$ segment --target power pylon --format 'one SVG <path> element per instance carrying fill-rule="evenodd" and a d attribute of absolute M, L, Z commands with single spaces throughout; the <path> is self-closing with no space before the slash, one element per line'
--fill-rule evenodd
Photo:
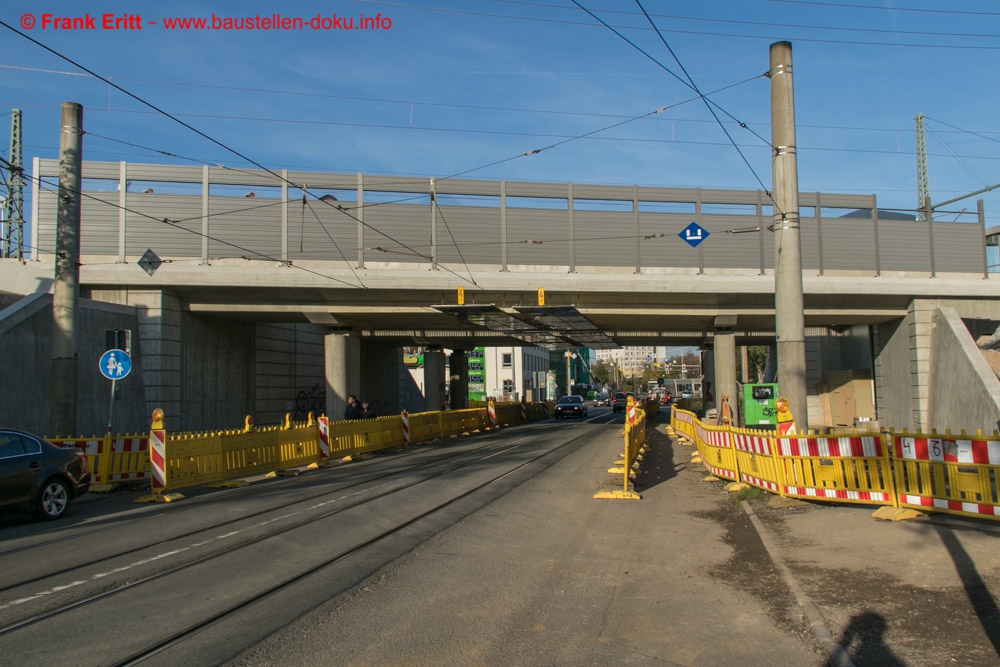
<path fill-rule="evenodd" d="M 929 185 L 926 161 L 926 153 L 923 118 L 922 114 L 915 115 L 916 129 L 917 180 L 918 190 L 918 199 L 917 208 L 919 212 L 919 220 L 929 220 Z"/>
<path fill-rule="evenodd" d="M 6 180 L 7 189 L 4 206 L 2 249 L 2 257 L 23 259 L 23 190 L 24 186 L 22 144 L 21 113 L 20 109 L 12 109 L 11 116 L 10 148 L 6 165 L 7 176 Z"/>

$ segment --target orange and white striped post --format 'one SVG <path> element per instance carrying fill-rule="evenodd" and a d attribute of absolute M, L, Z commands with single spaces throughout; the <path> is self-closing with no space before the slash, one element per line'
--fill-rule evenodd
<path fill-rule="evenodd" d="M 409 416 L 406 410 L 403 410 L 401 413 L 402 430 L 404 445 L 409 445 L 411 441 L 410 427 L 409 420 Z"/>
<path fill-rule="evenodd" d="M 319 452 L 320 458 L 324 460 L 330 458 L 329 429 L 328 419 L 326 416 L 322 416 L 317 419 L 319 448 Z"/>
<path fill-rule="evenodd" d="M 168 484 L 165 442 L 166 438 L 163 420 L 164 414 L 162 409 L 158 408 L 153 410 L 149 442 L 149 452 L 151 467 L 151 489 L 154 494 L 162 494 Z"/>
<path fill-rule="evenodd" d="M 522 423 L 527 422 L 528 418 L 527 413 L 527 405 L 523 400 L 520 405 L 520 415 Z"/>
<path fill-rule="evenodd" d="M 489 397 L 488 400 L 488 407 L 487 405 L 489 420 L 491 426 L 496 426 L 497 424 L 495 401 L 493 397 Z"/>

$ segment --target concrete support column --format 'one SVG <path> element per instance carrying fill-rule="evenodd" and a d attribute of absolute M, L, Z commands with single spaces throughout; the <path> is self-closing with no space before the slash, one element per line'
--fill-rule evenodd
<path fill-rule="evenodd" d="M 401 348 L 373 343 L 361 343 L 361 373 L 359 387 L 359 398 L 363 401 L 369 401 L 379 409 L 381 415 L 396 414 L 399 409 L 399 368 L 401 364 Z"/>
<path fill-rule="evenodd" d="M 716 408 L 718 404 L 718 393 L 716 390 L 716 363 L 714 350 L 703 350 L 701 353 L 701 367 L 703 379 L 702 393 L 703 401 L 703 408 L 706 414 L 709 409 Z M 712 395 L 711 400 L 709 399 L 708 390 Z"/>
<path fill-rule="evenodd" d="M 356 335 L 337 333 L 324 336 L 325 375 L 327 387 L 326 396 L 327 415 L 334 421 L 342 419 L 346 405 L 347 395 L 360 393 L 360 341 Z"/>
<path fill-rule="evenodd" d="M 424 350 L 424 385 L 425 411 L 437 411 L 443 408 L 446 384 L 445 369 L 445 356 L 441 347 Z"/>
<path fill-rule="evenodd" d="M 715 369 L 715 386 L 714 391 L 716 399 L 716 404 L 720 409 L 720 419 L 721 415 L 722 396 L 729 395 L 729 406 L 735 415 L 738 403 L 738 387 L 736 373 L 736 355 L 735 334 L 731 329 L 722 331 L 716 331 L 714 341 Z"/>
<path fill-rule="evenodd" d="M 182 367 L 182 305 L 179 297 L 159 290 L 147 291 L 129 291 L 124 300 L 126 304 L 135 307 L 138 324 L 138 333 L 142 346 L 142 368 L 146 407 L 146 419 L 150 418 L 153 409 L 161 408 L 164 412 L 167 429 L 181 429 L 182 399 L 181 379 Z"/>
<path fill-rule="evenodd" d="M 467 408 L 469 404 L 468 399 L 468 358 L 466 350 L 453 350 L 450 359 L 449 371 L 450 375 L 450 409 L 460 409 Z"/>
<path fill-rule="evenodd" d="M 929 392 L 930 388 L 932 333 L 935 312 L 940 304 L 933 300 L 916 299 L 910 303 L 905 321 L 908 326 L 909 356 L 909 371 L 910 377 L 912 422 L 916 430 L 928 429 L 931 425 L 929 421 Z"/>

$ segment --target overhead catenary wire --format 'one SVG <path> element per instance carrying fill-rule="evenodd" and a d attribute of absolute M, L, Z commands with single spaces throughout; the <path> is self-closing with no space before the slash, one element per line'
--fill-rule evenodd
<path fill-rule="evenodd" d="M 113 87 L 143 105 L 166 117 L 236 156 L 266 172 L 289 185 L 297 186 L 273 170 L 256 161 L 237 150 L 208 135 L 166 111 L 125 89 L 70 58 L 33 38 L 0 19 L 0 25 L 42 48 L 52 54 Z M 317 197 L 317 199 L 325 204 L 332 206 L 365 227 L 393 241 L 398 242 L 389 235 L 334 205 Z M 445 266 L 440 266 L 445 271 L 453 274 L 459 278 L 464 278 Z M 317 275 L 324 275 L 310 270 Z M 251 250 L 253 254 L 262 255 Z M 170 222 L 166 218 L 163 222 Z M 296 267 L 306 271 L 303 267 Z M 400 242 L 403 247 L 407 245 Z M 287 260 L 282 262 L 288 264 Z M 239 247 L 230 243 L 234 247 Z"/>
<path fill-rule="evenodd" d="M 948 44 L 881 42 L 796 37 L 795 41 L 799 42 L 856 46 L 902 48 L 973 50 L 986 50 L 991 51 L 1000 50 L 1000 46 L 975 45 L 966 43 Z M 516 20 L 546 23 L 583 26 L 593 26 L 585 22 L 559 19 L 501 14 L 449 8 L 432 7 L 380 0 L 354 0 L 357 2 L 411 9 Z M 754 35 L 678 29 L 673 28 L 668 31 L 673 34 L 775 41 L 777 39 L 788 39 L 787 35 L 778 36 Z M 615 26 L 624 29 L 635 29 L 630 26 Z M 868 10 L 881 8 L 868 6 Z M 774 0 L 790 2 L 795 0 Z M 899 9 L 886 7 L 881 9 Z M 942 13 L 951 13 L 941 9 Z"/>
<path fill-rule="evenodd" d="M 167 218 L 159 218 L 92 195 L 87 192 L 67 189 L 70 194 L 78 194 L 82 197 L 125 211 L 152 221 L 169 225 L 173 228 L 197 235 L 210 241 L 231 247 L 246 253 L 242 258 L 251 259 L 247 255 L 255 256 L 261 259 L 290 267 L 320 277 L 352 287 L 358 287 L 351 283 L 293 263 L 291 260 L 284 260 L 245 247 L 200 231 L 183 226 L 180 222 L 189 222 L 200 218 L 189 218 L 182 221 L 171 220 Z M 26 174 L 27 179 L 47 185 L 54 189 L 58 188 L 58 184 L 30 174 Z M 82 257 L 78 255 L 69 259 L 82 266 Z M 284 202 L 277 201 L 254 208 L 277 205 Z M 217 215 L 228 215 L 240 211 L 227 211 Z M 0 158 L 0 162 L 9 165 L 7 160 Z"/>
<path fill-rule="evenodd" d="M 634 0 L 638 6 L 656 32 L 663 44 L 679 67 L 690 84 L 691 88 L 698 94 L 713 117 L 756 180 L 775 206 L 779 208 L 777 202 L 773 198 L 770 191 L 766 186 L 734 139 L 721 121 L 716 113 L 714 106 L 706 96 L 702 94 L 699 88 L 677 55 L 667 41 L 653 20 L 646 11 L 640 0 Z M 741 127 L 748 128 L 745 123 L 740 123 Z M 786 212 L 780 211 L 783 217 Z M 755 136 L 761 137 L 750 130 Z"/>
<path fill-rule="evenodd" d="M 338 253 L 362 288 L 368 289 L 355 270 L 352 264 L 346 257 L 338 244 L 317 213 L 307 199 L 303 190 L 303 196 L 302 200 L 303 206 L 308 208 Z"/>
<path fill-rule="evenodd" d="M 570 0 L 578 7 L 592 17 L 688 88 L 692 89 L 705 104 L 726 135 L 731 145 L 735 148 L 757 182 L 774 204 L 770 189 L 765 185 L 728 131 L 715 113 L 715 107 L 736 122 L 771 148 L 771 143 L 755 132 L 745 123 L 737 119 L 730 113 L 701 93 L 678 59 L 669 45 L 638 0 L 637 4 L 644 13 L 661 40 L 685 74 L 686 79 L 681 77 L 631 40 L 581 4 L 576 0 Z M 781 211 L 782 217 L 786 213 Z"/>
<path fill-rule="evenodd" d="M 767 28 L 787 28 L 855 33 L 871 33 L 891 35 L 903 35 L 995 39 L 998 35 L 989 33 L 957 33 L 937 31 L 921 31 L 893 29 L 801 24 L 742 20 L 728 18 L 688 16 L 654 13 L 651 17 L 672 20 L 766 27 Z M 545 3 L 527 2 L 523 0 L 490 0 L 491 2 L 557 9 L 572 9 L 564 5 L 557 5 Z M 624 10 L 600 9 L 599 13 L 629 16 L 639 16 L 639 12 L 632 12 Z M 866 6 L 867 9 L 881 9 L 895 11 L 897 7 L 882 7 Z M 949 12 L 945 10 L 937 10 L 941 13 L 951 13 L 960 14 L 964 12 Z M 1000 15 L 1000 13 L 988 13 L 985 15 Z M 834 4 L 832 3 L 815 3 L 819 4 Z M 849 7 L 848 5 L 835 5 Z"/>

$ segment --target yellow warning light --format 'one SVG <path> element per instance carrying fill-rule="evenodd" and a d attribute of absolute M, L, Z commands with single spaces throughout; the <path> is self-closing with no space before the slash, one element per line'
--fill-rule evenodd
<path fill-rule="evenodd" d="M 459 286 L 457 290 L 457 301 L 458 305 L 464 305 L 465 297 L 465 291 L 463 286 Z"/>
<path fill-rule="evenodd" d="M 541 306 L 545 306 L 545 293 L 544 288 L 539 288 L 537 294 L 537 305 Z"/>

